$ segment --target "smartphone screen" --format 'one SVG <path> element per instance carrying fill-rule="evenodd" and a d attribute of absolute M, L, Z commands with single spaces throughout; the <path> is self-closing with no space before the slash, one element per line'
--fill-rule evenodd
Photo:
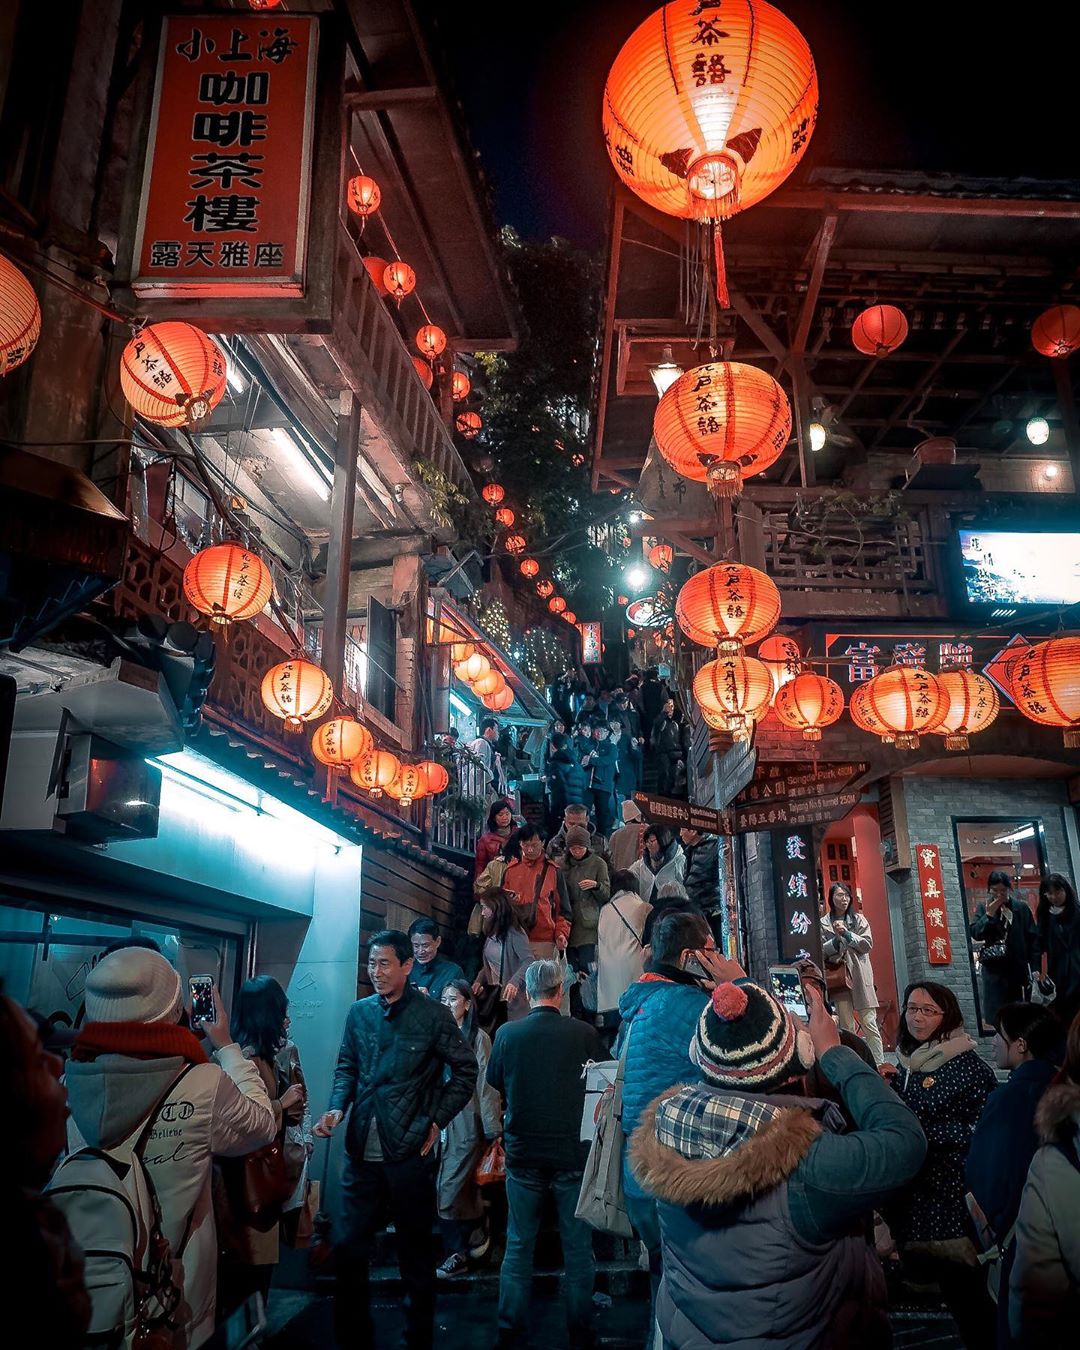
<path fill-rule="evenodd" d="M 809 1020 L 809 1013 L 799 973 L 795 966 L 783 965 L 769 965 L 769 975 L 771 992 L 791 1014 L 805 1021 Z"/>
<path fill-rule="evenodd" d="M 191 1018 L 193 1022 L 216 1023 L 216 1012 L 213 996 L 213 979 L 210 975 L 190 976 L 189 984 L 191 1003 Z"/>

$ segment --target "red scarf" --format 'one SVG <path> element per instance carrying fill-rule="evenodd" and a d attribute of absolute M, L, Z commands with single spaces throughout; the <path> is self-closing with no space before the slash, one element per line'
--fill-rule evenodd
<path fill-rule="evenodd" d="M 180 1057 L 193 1064 L 209 1063 L 208 1057 L 201 1043 L 189 1029 L 175 1023 L 104 1022 L 89 1022 L 81 1028 L 71 1053 L 71 1059 L 78 1061 L 93 1061 L 101 1054 L 121 1054 L 140 1059 L 155 1059 L 171 1057 Z"/>

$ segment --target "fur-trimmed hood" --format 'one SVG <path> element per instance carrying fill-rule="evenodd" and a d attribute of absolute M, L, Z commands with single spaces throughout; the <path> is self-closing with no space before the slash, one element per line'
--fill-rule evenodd
<path fill-rule="evenodd" d="M 646 1110 L 631 1137 L 629 1148 L 630 1168 L 645 1191 L 659 1199 L 681 1207 L 697 1204 L 717 1206 L 745 1203 L 776 1188 L 792 1175 L 822 1132 L 822 1125 L 815 1116 L 816 1101 L 779 1106 L 774 1099 L 740 1097 L 723 1093 L 724 1116 L 710 1115 L 703 1127 L 679 1122 L 685 1104 L 701 1106 L 702 1096 L 722 1096 L 701 1085 L 673 1087 L 659 1096 Z M 658 1114 L 663 1132 L 670 1138 L 674 1132 L 681 1139 L 679 1148 L 663 1143 L 658 1136 Z"/>
<path fill-rule="evenodd" d="M 1067 1081 L 1047 1089 L 1039 1103 L 1035 1118 L 1036 1130 L 1042 1142 L 1047 1144 L 1069 1142 L 1080 1129 L 1080 1086 Z"/>

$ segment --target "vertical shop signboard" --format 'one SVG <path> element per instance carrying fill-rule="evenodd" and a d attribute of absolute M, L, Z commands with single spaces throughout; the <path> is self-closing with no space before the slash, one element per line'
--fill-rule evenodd
<path fill-rule="evenodd" d="M 949 932 L 944 889 L 941 872 L 939 848 L 934 845 L 914 844 L 918 880 L 923 914 L 928 960 L 931 965 L 947 965 L 952 963 L 951 941 Z"/>
<path fill-rule="evenodd" d="M 603 652 L 602 641 L 602 626 L 600 622 L 589 621 L 578 624 L 578 628 L 581 636 L 582 660 L 583 665 L 601 664 Z"/>
<path fill-rule="evenodd" d="M 815 854 L 811 828 L 787 828 L 771 830 L 773 857 L 773 872 L 780 937 L 780 956 L 783 961 L 792 962 L 803 952 L 808 952 L 814 961 L 820 965 L 822 960 L 820 921 Z"/>
<path fill-rule="evenodd" d="M 144 297 L 302 296 L 304 291 L 315 101 L 318 20 L 313 16 L 226 13 L 164 19 L 133 262 L 133 291 Z"/>

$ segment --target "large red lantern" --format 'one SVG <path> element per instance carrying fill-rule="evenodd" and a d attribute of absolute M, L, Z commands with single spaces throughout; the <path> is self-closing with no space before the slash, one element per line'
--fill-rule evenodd
<path fill-rule="evenodd" d="M 779 720 L 785 726 L 802 731 L 803 739 L 807 741 L 820 741 L 823 728 L 836 722 L 843 712 L 844 702 L 843 692 L 838 684 L 830 679 L 812 672 L 803 672 L 782 686 L 775 695 L 773 706 Z"/>
<path fill-rule="evenodd" d="M 665 574 L 669 573 L 674 556 L 674 550 L 670 545 L 661 543 L 653 546 L 648 552 L 647 559 L 649 565 Z"/>
<path fill-rule="evenodd" d="M 774 696 L 783 685 L 794 679 L 799 672 L 802 660 L 800 649 L 793 639 L 779 634 L 773 634 L 760 643 L 756 655 L 768 668 L 772 679 Z"/>
<path fill-rule="evenodd" d="M 551 598 L 548 603 L 548 607 L 551 612 L 555 614 L 560 614 L 566 610 L 567 604 L 564 598 L 556 595 Z"/>
<path fill-rule="evenodd" d="M 420 357 L 413 357 L 412 360 L 414 368 L 424 385 L 425 389 L 430 391 L 432 387 L 434 378 L 432 370 L 429 364 Z"/>
<path fill-rule="evenodd" d="M 465 411 L 457 415 L 455 419 L 455 428 L 462 437 L 467 440 L 472 440 L 478 435 L 483 425 L 481 417 L 473 411 Z"/>
<path fill-rule="evenodd" d="M 452 375 L 451 389 L 453 402 L 461 402 L 468 397 L 472 388 L 470 379 L 464 372 L 456 371 Z"/>
<path fill-rule="evenodd" d="M 1074 305 L 1059 305 L 1046 310 L 1033 323 L 1031 332 L 1033 345 L 1042 355 L 1053 358 L 1066 358 L 1080 346 L 1080 308 Z"/>
<path fill-rule="evenodd" d="M 519 565 L 519 569 L 522 575 L 528 578 L 536 577 L 539 572 L 539 564 L 535 559 L 527 558 L 521 561 Z"/>
<path fill-rule="evenodd" d="M 443 792 L 449 785 L 449 772 L 440 762 L 432 760 L 424 760 L 417 766 L 423 773 L 426 785 L 427 795 L 436 796 Z"/>
<path fill-rule="evenodd" d="M 484 707 L 493 712 L 503 712 L 509 709 L 514 701 L 514 692 L 507 684 L 501 689 L 492 694 L 483 696 L 481 701 Z"/>
<path fill-rule="evenodd" d="M 232 541 L 203 549 L 192 558 L 185 568 L 183 578 L 184 594 L 190 604 L 216 624 L 225 626 L 233 622 L 253 618 L 264 609 L 272 594 L 272 576 L 269 569 L 258 555 Z"/>
<path fill-rule="evenodd" d="M 384 281 L 386 269 L 389 264 L 387 260 L 379 257 L 369 256 L 364 259 L 364 266 L 378 294 L 383 297 L 389 294 Z"/>
<path fill-rule="evenodd" d="M 949 706 L 945 716 L 935 729 L 935 733 L 943 735 L 945 750 L 969 750 L 969 735 L 989 728 L 997 716 L 1001 704 L 995 685 L 986 676 L 971 669 L 959 669 L 938 674 L 937 680 L 949 697 Z"/>
<path fill-rule="evenodd" d="M 849 714 L 854 725 L 864 732 L 878 736 L 884 744 L 894 743 L 895 735 L 875 713 L 867 698 L 868 684 L 860 684 L 851 693 L 848 704 Z"/>
<path fill-rule="evenodd" d="M 505 490 L 499 483 L 488 483 L 482 490 L 481 494 L 484 500 L 490 505 L 497 505 L 503 501 L 505 496 Z"/>
<path fill-rule="evenodd" d="M 351 717 L 332 718 L 321 724 L 312 735 L 312 750 L 315 758 L 321 763 L 335 770 L 343 770 L 374 748 L 373 736 L 363 724 Z"/>
<path fill-rule="evenodd" d="M 388 786 L 393 783 L 401 767 L 399 759 L 389 751 L 375 749 L 354 761 L 350 768 L 350 778 L 354 785 L 365 790 L 373 797 L 379 797 Z"/>
<path fill-rule="evenodd" d="M 376 181 L 365 175 L 358 175 L 349 180 L 347 188 L 347 203 L 350 209 L 364 221 L 378 210 L 381 202 L 381 191 Z"/>
<path fill-rule="evenodd" d="M 553 596 L 555 588 L 553 582 L 548 579 L 542 579 L 536 583 L 536 591 L 538 596 L 543 599 Z"/>
<path fill-rule="evenodd" d="M 676 601 L 676 618 L 684 634 L 692 641 L 704 646 L 726 648 L 752 644 L 772 631 L 780 617 L 781 605 L 779 590 L 765 573 L 741 563 L 724 562 L 705 569 L 691 577 L 682 587 Z"/>
<path fill-rule="evenodd" d="M 921 667 L 907 666 L 892 666 L 864 684 L 865 709 L 884 726 L 899 749 L 918 749 L 920 734 L 935 730 L 948 714 L 950 703 L 949 696 L 936 677 Z"/>
<path fill-rule="evenodd" d="M 739 739 L 747 737 L 753 720 L 767 708 L 772 692 L 772 681 L 767 667 L 757 659 L 740 655 L 723 656 L 702 666 L 693 680 L 693 697 L 702 710 L 720 718 L 723 728 Z"/>
<path fill-rule="evenodd" d="M 781 386 L 767 372 L 743 363 L 718 361 L 694 368 L 682 374 L 660 399 L 654 415 L 654 435 L 663 458 L 684 478 L 709 485 L 710 490 L 723 497 L 740 492 L 743 478 L 762 472 L 780 456 L 791 437 L 792 415 L 789 402 Z"/>
<path fill-rule="evenodd" d="M 303 723 L 318 720 L 328 711 L 333 701 L 334 693 L 331 679 L 320 667 L 309 661 L 298 658 L 274 665 L 263 678 L 261 689 L 262 702 L 268 711 L 285 722 L 286 729 L 293 732 L 301 731 Z"/>
<path fill-rule="evenodd" d="M 120 378 L 122 392 L 136 414 L 154 424 L 169 427 L 187 426 L 205 420 L 220 401 L 226 388 L 227 366 L 225 357 L 214 341 L 199 328 L 181 321 L 167 321 L 144 326 L 128 343 L 121 357 Z"/>
<path fill-rule="evenodd" d="M 817 120 L 818 84 L 813 58 L 804 37 L 782 13 L 764 0 L 725 0 L 723 5 L 676 0 L 651 14 L 626 41 L 612 67 L 604 90 L 603 133 L 615 171 L 626 185 L 650 205 L 667 214 L 686 219 L 722 220 L 755 204 L 782 183 L 801 161 Z"/>
<path fill-rule="evenodd" d="M 496 523 L 503 527 L 509 528 L 514 524 L 516 517 L 514 512 L 511 508 L 505 507 L 501 507 L 495 511 L 494 516 Z"/>
<path fill-rule="evenodd" d="M 902 345 L 908 334 L 908 322 L 902 311 L 893 305 L 873 305 L 860 313 L 852 326 L 852 340 L 855 347 L 866 356 L 885 357 Z"/>
<path fill-rule="evenodd" d="M 412 267 L 403 261 L 399 259 L 388 264 L 384 272 L 383 282 L 387 292 L 399 303 L 415 289 L 416 281 L 416 274 Z"/>
<path fill-rule="evenodd" d="M 512 554 L 522 553 L 527 545 L 526 539 L 521 534 L 513 534 L 506 537 L 504 544 L 506 551 Z"/>
<path fill-rule="evenodd" d="M 401 764 L 393 780 L 383 790 L 403 806 L 407 807 L 427 794 L 426 774 L 419 764 Z"/>
<path fill-rule="evenodd" d="M 40 305 L 33 287 L 21 271 L 5 257 L 0 254 L 0 376 L 5 375 L 23 363 L 32 353 L 40 335 L 41 319 Z"/>
<path fill-rule="evenodd" d="M 1012 665 L 1011 690 L 1016 705 L 1024 716 L 1040 724 L 1063 728 L 1065 747 L 1080 748 L 1080 637 L 1057 637 L 1041 643 L 1022 653 Z"/>
<path fill-rule="evenodd" d="M 577 621 L 576 613 L 568 609 L 561 614 L 562 619 L 571 625 L 576 625 Z"/>
<path fill-rule="evenodd" d="M 421 354 L 432 361 L 445 350 L 447 343 L 446 335 L 441 328 L 432 324 L 428 324 L 421 327 L 416 334 L 416 345 Z"/>

